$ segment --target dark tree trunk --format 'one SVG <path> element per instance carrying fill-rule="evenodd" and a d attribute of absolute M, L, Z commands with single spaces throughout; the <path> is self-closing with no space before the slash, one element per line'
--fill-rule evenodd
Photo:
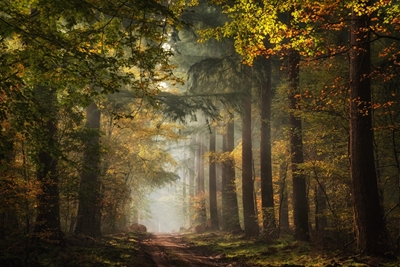
<path fill-rule="evenodd" d="M 222 214 L 223 222 L 223 230 L 228 231 L 233 231 L 240 230 L 239 209 L 238 211 L 237 193 L 235 177 L 235 162 L 233 158 L 229 157 L 229 159 L 225 162 L 223 166 L 222 181 L 222 202 L 223 210 Z M 234 132 L 234 117 L 232 113 L 230 119 L 226 126 L 226 133 L 223 138 L 223 153 L 231 153 L 235 147 Z"/>
<path fill-rule="evenodd" d="M 251 95 L 247 95 L 249 96 L 245 96 L 243 103 L 242 131 L 242 190 L 243 210 L 244 220 L 245 236 L 249 238 L 258 236 L 259 232 L 259 229 L 257 221 L 257 217 L 255 213 L 254 198 L 254 186 L 252 174 L 252 139 L 251 116 Z"/>
<path fill-rule="evenodd" d="M 280 193 L 279 208 L 279 223 L 278 236 L 280 235 L 280 231 L 289 229 L 289 211 L 288 204 L 287 183 L 287 168 L 288 170 L 287 162 L 283 162 L 280 164 L 279 175 L 279 189 Z"/>
<path fill-rule="evenodd" d="M 213 161 L 213 156 L 210 156 L 209 175 L 209 191 L 210 213 L 210 226 L 212 230 L 218 230 L 219 228 L 218 212 L 217 203 L 217 184 L 216 179 L 217 181 L 216 172 L 216 164 L 214 160 Z M 216 147 L 216 136 L 215 129 L 216 128 L 212 129 L 212 133 L 210 135 L 210 143 L 209 152 L 211 153 L 215 153 Z"/>
<path fill-rule="evenodd" d="M 55 242 L 63 243 L 64 236 L 61 230 L 61 226 L 59 210 L 59 198 L 58 177 L 57 168 L 58 164 L 57 153 L 57 110 L 56 100 L 57 102 L 56 90 L 40 87 L 37 91 L 37 100 L 40 107 L 40 113 L 43 119 L 39 129 L 42 140 L 38 140 L 41 144 L 38 153 L 38 163 L 36 175 L 40 190 L 37 196 L 37 213 L 34 231 L 35 235 L 42 241 Z"/>
<path fill-rule="evenodd" d="M 272 64 L 270 56 L 269 58 L 259 58 L 258 60 L 265 74 L 265 80 L 261 80 L 260 97 L 260 118 L 261 122 L 260 129 L 260 145 L 261 189 L 262 212 L 263 216 L 263 229 L 264 233 L 268 233 L 272 230 L 276 228 L 275 221 L 273 192 L 272 175 L 271 137 L 271 86 Z"/>
<path fill-rule="evenodd" d="M 92 131 L 84 149 L 83 164 L 83 170 L 82 168 L 79 196 L 79 205 L 75 233 L 93 237 L 101 236 L 101 228 L 100 185 L 100 181 L 99 177 L 100 171 L 100 137 L 99 133 L 100 129 L 100 122 L 101 114 L 95 103 L 93 103 L 86 109 L 87 121 L 87 128 Z"/>
<path fill-rule="evenodd" d="M 327 206 L 327 202 L 326 197 L 324 193 L 324 186 L 322 183 L 315 186 L 315 229 L 320 236 L 324 236 L 324 233 L 327 226 L 327 218 L 325 214 L 325 213 Z"/>
<path fill-rule="evenodd" d="M 351 42 L 352 48 L 350 54 L 350 93 L 351 97 L 350 124 L 350 144 L 351 172 L 354 203 L 355 229 L 357 247 L 357 251 L 368 255 L 383 254 L 386 248 L 386 236 L 382 210 L 379 201 L 377 179 L 374 159 L 373 148 L 372 111 L 371 106 L 370 61 L 370 46 L 369 17 L 365 15 L 358 16 L 354 10 L 352 14 L 351 33 Z"/>
<path fill-rule="evenodd" d="M 0 122 L 0 161 L 2 165 L 2 169 L 0 172 L 0 190 L 4 193 L 0 195 L 0 239 L 5 239 L 9 234 L 11 236 L 20 231 L 19 226 L 19 222 L 17 214 L 17 206 L 8 204 L 19 198 L 18 193 L 15 191 L 16 185 L 15 181 L 8 172 L 10 170 L 9 166 L 14 162 L 14 142 L 15 132 L 2 127 Z M 29 216 L 25 216 L 28 223 L 26 223 L 26 233 L 29 233 Z M 22 146 L 23 166 L 25 169 L 25 156 L 23 146 Z M 29 205 L 26 203 L 25 209 L 25 213 L 29 214 Z M 24 170 L 24 178 L 27 179 L 26 174 Z M 27 199 L 23 202 L 28 203 Z M 25 141 L 21 141 L 22 145 Z"/>
<path fill-rule="evenodd" d="M 290 139 L 291 162 L 292 170 L 293 192 L 293 211 L 295 234 L 295 238 L 298 240 L 309 241 L 308 212 L 308 207 L 306 187 L 305 176 L 299 168 L 298 166 L 304 162 L 303 155 L 302 130 L 302 122 L 300 118 L 293 113 L 297 108 L 297 103 L 296 96 L 299 92 L 299 70 L 300 56 L 298 52 L 294 50 L 290 50 L 288 55 L 289 87 L 289 107 L 291 111 L 289 115 Z"/>

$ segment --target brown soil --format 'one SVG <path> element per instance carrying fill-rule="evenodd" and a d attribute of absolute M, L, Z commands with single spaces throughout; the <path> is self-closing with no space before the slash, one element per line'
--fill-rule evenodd
<path fill-rule="evenodd" d="M 142 241 L 142 248 L 148 252 L 154 262 L 154 266 L 161 267 L 202 267 L 219 266 L 234 267 L 245 266 L 235 262 L 227 262 L 223 255 L 210 255 L 207 251 L 203 251 L 198 248 L 191 247 L 184 239 L 183 235 L 177 234 L 157 234 L 151 236 L 151 237 Z"/>

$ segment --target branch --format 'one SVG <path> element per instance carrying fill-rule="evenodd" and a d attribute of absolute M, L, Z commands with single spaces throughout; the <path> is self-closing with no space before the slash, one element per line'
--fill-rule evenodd
<path fill-rule="evenodd" d="M 400 202 L 399 202 L 397 203 L 396 204 L 396 205 L 389 209 L 386 213 L 383 218 L 385 220 L 388 215 L 397 207 L 400 205 Z"/>

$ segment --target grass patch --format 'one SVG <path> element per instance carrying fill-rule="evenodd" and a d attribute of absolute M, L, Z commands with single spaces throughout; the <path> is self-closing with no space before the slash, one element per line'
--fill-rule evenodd
<path fill-rule="evenodd" d="M 240 235 L 234 235 L 222 232 L 212 232 L 214 233 L 194 234 L 189 234 L 185 236 L 187 240 L 193 247 L 206 250 L 213 254 L 223 254 L 227 261 L 239 262 L 245 265 L 252 266 L 313 266 L 317 267 L 322 266 L 336 267 L 339 266 L 351 266 L 355 267 L 368 266 L 399 266 L 399 260 L 391 260 L 369 257 L 360 257 L 352 255 L 345 255 L 341 254 L 336 251 L 325 251 L 311 243 L 296 241 L 289 237 L 284 239 L 274 240 L 253 239 L 249 240 Z"/>

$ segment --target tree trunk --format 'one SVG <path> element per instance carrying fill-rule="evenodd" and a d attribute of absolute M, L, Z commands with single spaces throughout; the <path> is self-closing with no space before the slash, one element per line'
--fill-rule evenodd
<path fill-rule="evenodd" d="M 188 203 L 187 205 L 187 202 L 188 198 L 187 181 L 188 177 L 187 176 L 188 171 L 187 169 L 181 171 L 182 175 L 181 177 L 182 185 L 182 208 L 183 226 L 186 227 L 187 225 Z M 184 155 L 185 161 L 186 159 L 186 155 Z"/>
<path fill-rule="evenodd" d="M 317 184 L 315 187 L 315 229 L 318 234 L 322 237 L 324 236 L 325 230 L 327 226 L 327 218 L 325 214 L 325 213 L 327 206 L 327 202 L 326 197 L 324 193 L 324 188 L 325 186 L 321 183 L 322 184 Z"/>
<path fill-rule="evenodd" d="M 265 73 L 265 80 L 261 80 L 260 100 L 260 119 L 261 123 L 260 128 L 260 160 L 261 192 L 263 227 L 264 233 L 269 233 L 276 228 L 275 221 L 273 192 L 272 175 L 271 136 L 271 84 L 272 66 L 271 57 L 267 58 L 259 58 L 258 60 Z"/>
<path fill-rule="evenodd" d="M 204 174 L 204 149 L 205 151 L 204 144 L 204 136 L 202 133 L 198 134 L 198 146 L 196 158 L 197 158 L 196 166 L 197 172 L 197 202 L 198 200 L 197 207 L 198 207 L 196 211 L 197 212 L 196 217 L 197 218 L 196 222 L 199 224 L 205 224 L 206 222 L 206 208 L 205 201 Z"/>
<path fill-rule="evenodd" d="M 37 213 L 34 231 L 35 234 L 40 240 L 53 243 L 63 243 L 64 236 L 61 230 L 61 226 L 59 210 L 59 198 L 58 177 L 57 168 L 58 164 L 57 153 L 57 110 L 56 100 L 57 102 L 56 90 L 41 87 L 37 89 L 37 100 L 40 106 L 40 113 L 43 119 L 39 129 L 42 140 L 39 140 L 40 148 L 37 155 L 38 163 L 36 174 L 40 189 L 40 193 L 37 194 Z"/>
<path fill-rule="evenodd" d="M 101 236 L 101 228 L 100 185 L 99 175 L 100 171 L 100 137 L 99 133 L 100 129 L 100 123 L 101 113 L 94 102 L 86 109 L 87 121 L 87 128 L 92 131 L 84 149 L 83 166 L 80 185 L 79 196 L 79 204 L 75 234 L 81 234 L 92 237 L 96 237 Z"/>
<path fill-rule="evenodd" d="M 279 237 L 281 230 L 285 230 L 289 229 L 289 213 L 288 202 L 287 185 L 286 181 L 287 177 L 287 173 L 288 165 L 286 161 L 284 161 L 280 163 L 279 176 L 279 192 L 280 190 L 279 212 L 278 237 Z"/>
<path fill-rule="evenodd" d="M 219 230 L 218 210 L 217 205 L 217 184 L 216 179 L 217 181 L 216 174 L 216 164 L 214 160 L 213 161 L 213 156 L 210 156 L 209 175 L 209 191 L 210 213 L 210 226 L 212 230 Z M 209 152 L 211 153 L 215 153 L 216 147 L 216 137 L 215 128 L 213 128 L 211 133 L 210 136 L 210 145 Z"/>
<path fill-rule="evenodd" d="M 259 232 L 259 228 L 257 222 L 257 217 L 255 213 L 254 198 L 254 186 L 252 174 L 252 139 L 251 116 L 251 95 L 245 96 L 243 106 L 244 111 L 242 116 L 242 190 L 243 210 L 244 220 L 245 236 L 249 238 L 258 236 Z"/>
<path fill-rule="evenodd" d="M 296 96 L 299 92 L 299 70 L 300 56 L 298 52 L 292 49 L 291 49 L 288 56 L 289 84 L 289 104 L 290 112 L 289 116 L 290 138 L 291 164 L 292 170 L 293 192 L 293 211 L 295 234 L 296 240 L 309 241 L 308 212 L 308 207 L 306 187 L 305 176 L 299 168 L 298 166 L 304 162 L 303 155 L 302 132 L 302 122 L 300 118 L 293 113 L 297 108 L 297 103 Z"/>
<path fill-rule="evenodd" d="M 189 154 L 188 173 L 189 171 L 188 178 L 189 179 L 188 186 L 188 192 L 189 198 L 188 205 L 189 227 L 193 225 L 194 223 L 192 215 L 195 211 L 193 208 L 194 206 L 193 199 L 194 201 L 195 191 L 195 187 L 196 165 L 196 139 L 195 135 L 191 135 L 191 137 L 189 147 Z"/>
<path fill-rule="evenodd" d="M 223 218 L 223 230 L 228 231 L 232 231 L 241 230 L 240 225 L 239 214 L 236 189 L 235 172 L 235 163 L 234 158 L 230 157 L 223 165 L 222 183 L 223 187 L 222 192 L 222 202 L 223 210 L 222 214 Z M 234 115 L 230 113 L 230 119 L 226 126 L 226 133 L 223 138 L 223 153 L 231 153 L 234 149 L 235 145 L 234 134 Z"/>
<path fill-rule="evenodd" d="M 351 33 L 351 42 L 352 48 L 350 54 L 350 93 L 351 97 L 350 118 L 350 148 L 351 170 L 354 204 L 355 230 L 357 247 L 357 252 L 369 255 L 383 255 L 386 248 L 386 236 L 382 210 L 379 201 L 378 189 L 375 165 L 373 151 L 373 139 L 372 120 L 370 72 L 370 46 L 369 17 L 365 15 L 358 16 L 354 10 L 352 14 Z"/>
<path fill-rule="evenodd" d="M 190 155 L 190 159 L 194 159 L 190 162 L 189 169 L 189 195 L 192 199 L 194 197 L 195 193 L 195 186 L 196 160 L 196 152 L 195 148 L 196 144 L 196 139 L 194 135 L 191 136 L 190 148 L 190 152 L 189 150 Z"/>

